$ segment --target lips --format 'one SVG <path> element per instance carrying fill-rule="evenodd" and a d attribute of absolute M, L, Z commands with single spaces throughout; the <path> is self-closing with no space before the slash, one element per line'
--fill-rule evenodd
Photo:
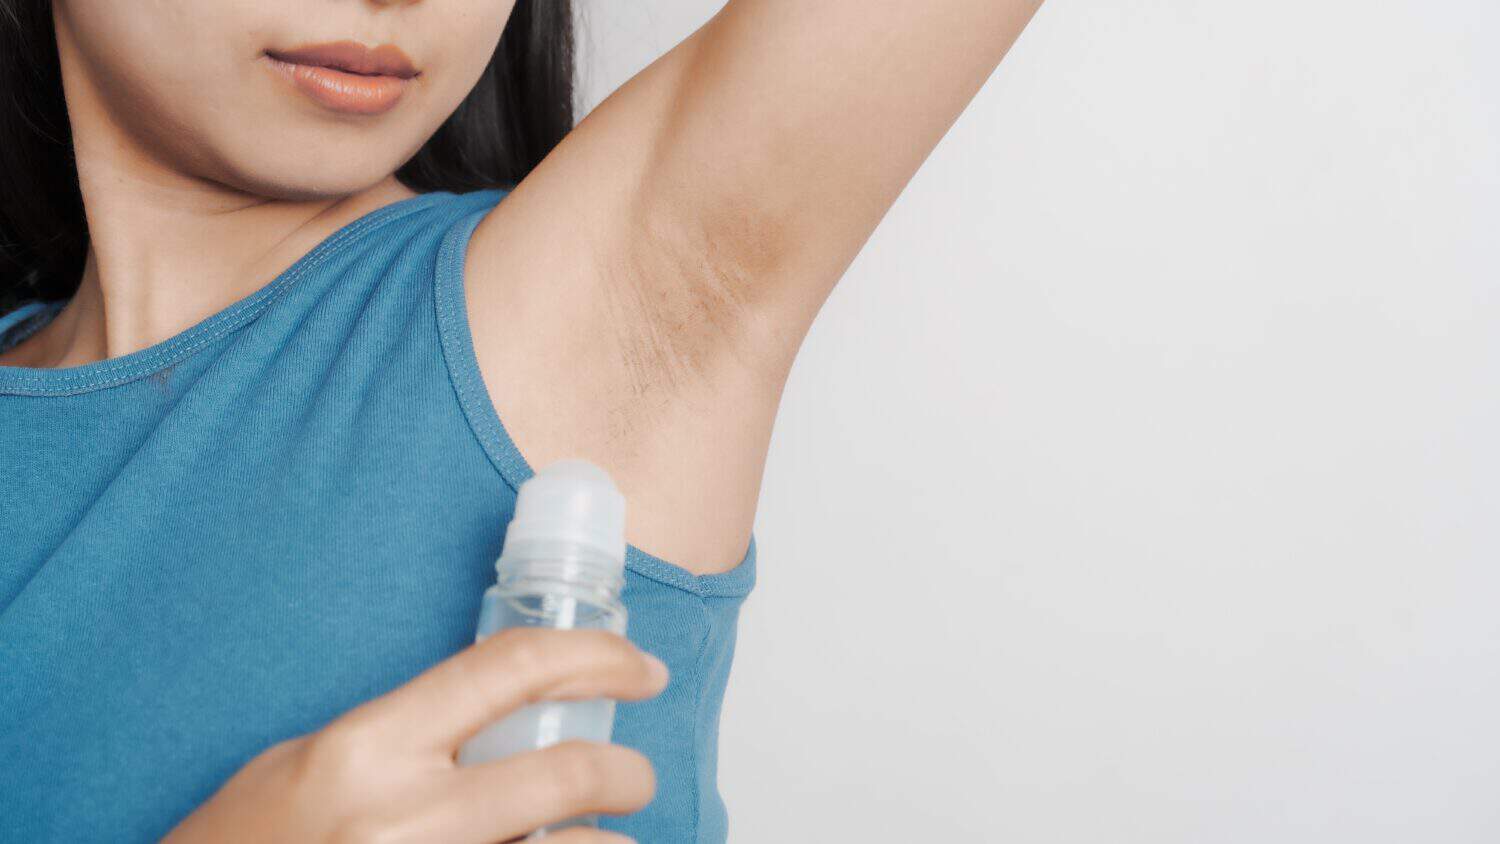
<path fill-rule="evenodd" d="M 306 45 L 293 49 L 264 51 L 272 67 L 292 82 L 297 89 L 330 110 L 353 114 L 378 114 L 393 108 L 402 96 L 410 80 L 420 75 L 407 55 L 393 44 L 384 44 L 371 48 L 352 40 Z"/>
<path fill-rule="evenodd" d="M 359 75 L 380 76 L 390 76 L 406 79 L 419 75 L 410 59 L 400 48 L 393 44 L 382 44 L 372 48 L 351 40 L 308 45 L 288 50 L 266 50 L 267 54 L 276 59 L 290 63 L 336 69 Z"/>

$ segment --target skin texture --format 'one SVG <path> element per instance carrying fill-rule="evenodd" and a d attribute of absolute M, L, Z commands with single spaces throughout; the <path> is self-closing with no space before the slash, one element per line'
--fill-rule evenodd
<path fill-rule="evenodd" d="M 53 322 L 3 357 L 0 364 L 61 368 L 119 356 L 168 338 L 263 286 L 318 242 L 361 214 L 412 195 L 391 174 L 418 149 L 465 97 L 493 53 L 514 0 L 445 0 L 441 3 L 396 2 L 306 3 L 295 0 L 157 0 L 123 3 L 106 0 L 58 0 L 53 6 L 59 53 L 91 243 L 79 292 Z M 374 118 L 331 113 L 296 92 L 274 70 L 262 51 L 347 38 L 400 45 L 420 71 L 395 110 Z"/>
<path fill-rule="evenodd" d="M 777 405 L 796 352 L 823 302 L 897 196 L 1020 34 L 1041 0 L 730 0 L 707 24 L 637 75 L 592 112 L 475 230 L 465 261 L 465 293 L 482 379 L 518 447 L 533 466 L 580 456 L 606 467 L 630 502 L 629 542 L 698 574 L 727 571 L 745 556 Z M 331 233 L 367 212 L 413 195 L 392 176 L 457 106 L 480 75 L 512 9 L 511 0 L 54 0 L 54 19 L 92 246 L 78 293 L 57 318 L 0 357 L 0 366 L 65 367 L 116 357 L 163 341 L 258 290 Z M 649 798 L 650 770 L 605 748 L 562 750 L 480 772 L 452 768 L 453 739 L 515 705 L 516 689 L 494 687 L 493 677 L 547 678 L 571 664 L 573 688 L 620 697 L 650 693 L 607 667 L 540 644 L 507 656 L 497 644 L 491 657 L 462 656 L 425 685 L 419 680 L 319 733 L 269 749 L 175 832 L 173 841 L 274 840 L 499 840 L 547 821 L 530 808 L 628 810 Z M 293 90 L 268 65 L 262 51 L 346 38 L 401 46 L 421 72 L 394 110 L 358 117 L 326 111 Z M 462 723 L 429 724 L 445 694 L 474 704 Z M 421 749 L 402 744 L 401 736 L 436 725 L 447 732 Z M 515 789 L 515 798 L 495 803 L 496 784 Z"/>

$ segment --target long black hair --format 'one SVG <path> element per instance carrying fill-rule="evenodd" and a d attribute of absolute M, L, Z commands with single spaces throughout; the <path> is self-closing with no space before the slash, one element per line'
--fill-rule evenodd
<path fill-rule="evenodd" d="M 81 278 L 89 240 L 62 83 L 50 0 L 0 0 L 0 315 L 30 299 L 55 300 L 72 296 Z M 517 184 L 574 126 L 574 32 L 571 0 L 517 0 L 492 58 L 470 94 L 418 152 L 394 174 L 413 191 L 449 190 L 459 192 Z"/>

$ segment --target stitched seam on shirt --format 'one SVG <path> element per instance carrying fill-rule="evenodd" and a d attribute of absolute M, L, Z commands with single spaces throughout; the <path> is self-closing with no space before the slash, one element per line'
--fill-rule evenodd
<path fill-rule="evenodd" d="M 121 369 L 152 366 L 160 367 L 187 356 L 204 346 L 241 327 L 256 316 L 278 296 L 307 273 L 348 248 L 351 238 L 388 219 L 384 216 L 359 222 L 323 244 L 321 254 L 264 288 L 239 307 L 221 314 L 226 324 L 206 335 L 184 344 L 172 345 L 137 360 L 116 363 L 97 373 L 81 373 L 57 376 L 56 381 L 99 376 L 97 380 L 76 384 L 62 384 L 55 386 L 30 386 L 23 383 L 17 387 L 33 394 L 65 394 L 70 391 L 80 391 L 102 386 L 114 386 L 148 376 L 157 369 L 112 376 Z M 38 380 L 41 376 L 31 375 L 30 380 Z"/>
<path fill-rule="evenodd" d="M 42 307 L 34 309 L 33 312 L 12 323 L 9 327 L 0 330 L 0 352 L 4 352 L 15 346 L 37 331 L 54 316 L 56 311 L 50 303 L 43 303 Z M 37 319 L 50 310 L 54 311 L 47 321 Z"/>
<path fill-rule="evenodd" d="M 441 254 L 435 280 L 440 339 L 449 376 L 468 427 L 485 454 L 488 461 L 507 486 L 518 493 L 520 481 L 512 478 L 510 470 L 524 467 L 524 459 L 512 442 L 509 454 L 497 426 L 503 427 L 499 414 L 484 385 L 478 367 L 473 335 L 465 313 L 460 312 L 464 293 L 463 263 L 474 232 L 489 209 L 479 209 L 473 221 L 463 218 L 462 229 L 452 230 L 452 248 Z M 486 403 L 491 413 L 485 413 Z"/>
<path fill-rule="evenodd" d="M 701 795 L 699 786 L 701 733 L 703 690 L 707 674 L 704 664 L 714 620 L 708 611 L 706 600 L 700 595 L 698 599 L 698 608 L 703 618 L 704 630 L 695 661 L 694 695 L 691 755 L 692 760 L 693 836 L 695 841 L 702 842 L 703 838 Z"/>
<path fill-rule="evenodd" d="M 234 321 L 241 316 L 251 315 L 306 271 L 321 263 L 331 255 L 342 250 L 347 244 L 341 242 L 335 246 L 329 246 L 325 252 L 306 265 L 298 272 L 275 283 L 241 306 L 224 314 L 225 321 L 230 324 L 186 344 L 169 346 L 138 360 L 118 363 L 96 373 L 82 373 L 70 375 L 60 375 L 56 380 L 83 378 L 93 375 L 104 376 L 95 381 L 63 388 L 72 389 L 99 385 L 110 380 L 109 373 L 137 366 L 148 366 L 156 362 L 159 358 L 176 353 L 187 353 L 223 335 L 228 330 L 242 323 Z"/>
<path fill-rule="evenodd" d="M 721 578 L 729 572 L 709 575 L 696 575 L 683 567 L 643 550 L 632 544 L 629 548 L 635 548 L 644 559 L 644 565 L 636 562 L 627 551 L 626 567 L 648 579 L 698 597 L 742 599 L 749 595 L 754 583 L 744 588 L 723 588 Z M 754 564 L 750 559 L 754 543 L 753 533 L 745 554 L 735 568 Z M 667 564 L 665 568 L 659 571 L 659 563 Z"/>
<path fill-rule="evenodd" d="M 475 376 L 470 372 L 465 355 L 457 365 L 458 373 L 450 360 L 449 374 L 457 395 L 461 409 L 470 429 L 485 452 L 487 458 L 505 483 L 518 492 L 518 486 L 501 465 L 501 456 L 504 450 L 496 432 L 490 430 L 491 426 L 482 423 L 486 420 L 475 419 L 476 413 L 472 406 L 471 382 Z M 457 311 L 456 299 L 463 294 L 462 277 L 455 286 L 446 285 L 441 308 L 447 324 L 454 330 L 458 330 L 457 321 L 466 318 Z M 462 346 L 461 338 L 455 337 L 452 341 Z M 473 341 L 471 334 L 468 345 L 472 347 Z"/>

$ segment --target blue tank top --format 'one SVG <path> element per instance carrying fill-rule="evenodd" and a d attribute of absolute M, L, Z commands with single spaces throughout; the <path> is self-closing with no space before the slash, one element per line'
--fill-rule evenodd
<path fill-rule="evenodd" d="M 264 287 L 165 341 L 117 358 L 57 369 L 0 366 L 0 838 L 9 841 L 155 841 L 255 755 L 280 740 L 312 731 L 362 701 L 386 692 L 473 642 L 481 593 L 490 582 L 520 485 L 533 471 L 508 435 L 481 381 L 465 309 L 461 273 L 469 235 L 507 190 L 424 193 L 372 211 L 326 238 Z M 656 699 L 618 705 L 613 739 L 648 755 L 659 777 L 656 798 L 643 811 L 601 821 L 644 842 L 723 842 L 728 824 L 715 779 L 718 718 L 734 648 L 738 607 L 755 582 L 754 536 L 740 565 L 724 575 L 699 576 L 630 545 L 627 550 L 628 637 L 670 665 L 671 685 Z M 50 319 L 65 303 L 32 301 L 0 318 L 0 349 L 9 348 Z"/>

